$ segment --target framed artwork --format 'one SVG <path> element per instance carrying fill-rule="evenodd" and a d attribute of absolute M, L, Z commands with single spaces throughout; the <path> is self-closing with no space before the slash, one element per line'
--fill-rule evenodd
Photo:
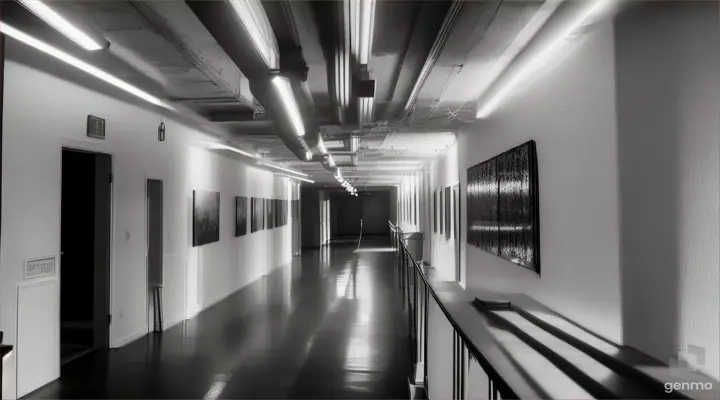
<path fill-rule="evenodd" d="M 438 229 L 438 195 L 437 190 L 433 190 L 433 224 L 434 232 L 437 233 Z"/>
<path fill-rule="evenodd" d="M 210 243 L 219 241 L 220 237 L 220 192 L 193 190 L 193 247 L 204 245 Z"/>
<path fill-rule="evenodd" d="M 248 210 L 248 198 L 244 197 L 236 196 L 235 199 L 236 216 L 235 221 L 235 237 L 244 236 L 247 232 Z"/>
<path fill-rule="evenodd" d="M 274 223 L 273 214 L 274 210 L 273 203 L 271 199 L 265 199 L 265 205 L 266 229 L 270 230 L 274 228 Z"/>
<path fill-rule="evenodd" d="M 264 229 L 264 199 L 260 198 L 256 198 L 252 197 L 251 200 L 251 233 Z"/>
<path fill-rule="evenodd" d="M 536 146 L 534 141 L 529 141 L 468 169 L 467 174 L 467 228 L 466 235 L 468 244 L 472 245 L 540 273 L 539 201 L 538 170 Z"/>

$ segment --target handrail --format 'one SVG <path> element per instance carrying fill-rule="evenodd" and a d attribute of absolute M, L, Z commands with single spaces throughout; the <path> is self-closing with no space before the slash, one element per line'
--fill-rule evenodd
<path fill-rule="evenodd" d="M 538 328 L 575 348 L 578 355 L 557 353 L 551 344 L 535 339 L 532 333 L 486 308 L 477 308 L 478 299 L 468 294 L 457 285 L 446 286 L 447 281 L 432 270 L 421 266 L 413 258 L 411 252 L 403 242 L 402 230 L 390 222 L 391 237 L 399 262 L 398 272 L 403 296 L 410 315 L 411 341 L 417 336 L 423 336 L 425 349 L 423 354 L 427 354 L 428 304 L 429 295 L 433 298 L 455 332 L 453 358 L 453 399 L 465 399 L 465 353 L 477 361 L 490 380 L 490 390 L 504 399 L 525 397 L 530 398 L 552 398 L 548 391 L 556 392 L 556 388 L 545 389 L 542 384 L 548 376 L 543 369 L 537 369 L 530 364 L 521 366 L 514 351 L 510 353 L 505 333 L 526 346 L 528 353 L 535 352 L 565 375 L 565 382 L 556 384 L 575 397 L 615 398 L 709 398 L 706 393 L 685 393 L 675 392 L 668 394 L 661 373 L 652 376 L 637 365 L 649 365 L 668 368 L 664 364 L 625 346 L 614 345 L 618 351 L 613 355 L 605 354 L 570 334 L 534 317 L 533 311 L 551 312 L 538 303 L 532 303 L 530 299 L 507 295 L 512 304 L 504 313 L 513 312 Z M 588 356 L 595 359 L 613 374 L 606 379 L 598 380 L 574 364 L 578 357 Z M 717 382 L 695 374 L 685 379 L 689 381 L 708 382 L 713 387 L 712 396 L 718 393 Z M 427 379 L 427 362 L 424 362 L 426 388 L 429 383 Z M 473 307 L 477 314 L 468 313 L 468 307 Z M 469 315 L 477 315 L 477 318 L 465 318 Z M 418 333 L 412 333 L 414 327 Z"/>
<path fill-rule="evenodd" d="M 480 364 L 492 382 L 494 387 L 503 399 L 519 398 L 518 396 L 483 355 L 477 347 L 468 336 L 451 315 L 433 288 L 422 268 L 412 257 L 409 251 L 403 242 L 402 237 L 402 231 L 399 227 L 394 225 L 389 221 L 391 233 L 395 233 L 395 238 L 396 246 L 394 246 L 400 253 L 401 258 L 411 263 L 414 267 L 414 272 L 421 278 L 427 293 L 431 295 L 453 328 L 460 338 L 472 357 Z M 454 388 L 454 391 L 459 391 L 464 389 Z M 427 367 L 426 365 L 425 377 L 427 378 Z M 456 386 L 462 386 L 459 382 Z M 425 311 L 427 316 L 427 307 Z M 547 395 L 541 397 L 548 397 Z"/>

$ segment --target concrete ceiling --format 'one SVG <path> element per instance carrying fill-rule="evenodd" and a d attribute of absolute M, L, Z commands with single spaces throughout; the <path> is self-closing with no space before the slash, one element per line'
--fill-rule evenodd
<path fill-rule="evenodd" d="M 407 118 L 404 108 L 426 62 L 450 7 L 451 1 L 377 1 L 372 51 L 367 70 L 371 79 L 376 80 L 374 126 L 363 129 L 338 124 L 333 112 L 335 105 L 328 90 L 333 78 L 328 76 L 332 38 L 327 36 L 328 25 L 339 21 L 326 16 L 327 4 L 321 1 L 277 0 L 263 4 L 277 40 L 282 60 L 307 65 L 307 78 L 303 84 L 313 103 L 312 118 L 326 137 L 359 136 L 356 166 L 341 169 L 342 173 L 359 186 L 399 182 L 402 176 L 415 172 L 443 151 L 454 139 L 454 131 L 474 118 L 475 100 L 482 91 L 512 59 L 508 59 L 508 49 L 519 46 L 518 36 L 528 35 L 528 26 L 539 17 L 553 11 L 542 0 L 464 1 L 462 10 L 420 91 L 412 113 Z M 61 13 L 102 34 L 110 43 L 109 49 L 93 56 L 79 55 L 136 85 L 184 106 L 227 135 L 235 143 L 249 146 L 266 157 L 309 174 L 321 185 L 336 184 L 331 173 L 321 163 L 298 160 L 279 138 L 271 115 L 265 115 L 250 90 L 250 85 L 242 71 L 218 42 L 185 1 L 98 0 L 92 1 L 68 1 L 51 3 Z M 51 42 L 80 54 L 75 47 L 34 17 L 6 7 L 19 23 Z"/>
<path fill-rule="evenodd" d="M 517 38 L 534 18 L 538 19 L 538 12 L 553 12 L 554 6 L 549 10 L 542 6 L 547 2 L 538 0 L 496 0 L 492 1 L 467 2 L 460 18 L 434 68 L 422 88 L 412 115 L 413 121 L 420 124 L 450 124 L 456 127 L 474 119 L 476 106 L 475 102 L 479 96 L 497 77 L 510 60 L 503 60 L 511 46 L 517 43 Z M 552 0 L 546 3 L 560 3 Z"/>

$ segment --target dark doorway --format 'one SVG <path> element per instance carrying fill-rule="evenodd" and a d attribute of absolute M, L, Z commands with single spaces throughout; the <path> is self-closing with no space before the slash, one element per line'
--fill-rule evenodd
<path fill-rule="evenodd" d="M 148 315 L 149 319 L 148 324 L 149 329 L 155 332 L 162 332 L 163 328 L 162 307 L 163 265 L 163 180 L 147 179 L 147 260 L 148 282 Z"/>
<path fill-rule="evenodd" d="M 390 196 L 389 191 L 367 191 L 359 192 L 357 197 L 342 193 L 332 193 L 330 207 L 332 217 L 332 223 L 335 227 L 331 229 L 333 235 L 332 239 L 355 238 L 360 236 L 360 222 L 362 218 L 362 238 L 369 237 L 388 236 L 387 224 L 390 217 Z"/>
<path fill-rule="evenodd" d="M 109 155 L 68 149 L 63 149 L 62 154 L 61 254 L 61 308 L 60 312 L 61 330 L 61 359 L 64 364 L 92 351 L 99 348 L 107 348 L 109 344 L 109 278 L 110 243 L 111 158 Z"/>

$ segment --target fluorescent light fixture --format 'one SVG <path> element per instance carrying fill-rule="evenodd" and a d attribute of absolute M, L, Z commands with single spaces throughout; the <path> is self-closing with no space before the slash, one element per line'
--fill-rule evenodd
<path fill-rule="evenodd" d="M 252 158 L 261 158 L 258 156 L 250 153 L 240 149 L 220 143 L 208 143 L 208 147 L 212 149 L 219 149 L 232 151 L 245 156 Z"/>
<path fill-rule="evenodd" d="M 19 3 L 56 30 L 86 50 L 91 51 L 101 50 L 104 46 L 78 28 L 43 2 L 38 0 L 18 0 Z"/>
<path fill-rule="evenodd" d="M 104 81 L 114 86 L 138 97 L 152 104 L 170 110 L 175 109 L 160 99 L 106 72 L 54 47 L 31 36 L 3 22 L 0 22 L 0 32 L 32 47 L 56 58 Z"/>
<path fill-rule="evenodd" d="M 301 136 L 299 139 L 299 141 L 306 152 L 305 155 L 306 160 L 311 160 L 313 156 L 313 154 L 309 147 L 305 141 Z"/>
<path fill-rule="evenodd" d="M 345 0 L 350 2 L 351 49 L 353 54 L 360 64 L 368 64 L 372 47 L 372 43 L 375 11 L 375 0 Z"/>
<path fill-rule="evenodd" d="M 269 167 L 273 168 L 293 174 L 295 174 L 303 176 L 309 176 L 308 174 L 304 173 L 294 170 L 283 167 L 277 164 L 266 161 L 262 161 L 261 164 Z"/>
<path fill-rule="evenodd" d="M 374 101 L 374 97 L 359 97 L 358 100 L 358 124 L 360 128 L 364 127 L 372 122 Z"/>
<path fill-rule="evenodd" d="M 361 15 L 360 50 L 359 60 L 361 64 L 367 64 L 370 56 L 372 44 L 372 37 L 374 24 L 375 4 L 375 0 L 364 0 L 361 4 Z"/>
<path fill-rule="evenodd" d="M 273 69 L 277 68 L 279 60 L 278 54 L 277 43 L 273 32 L 260 0 L 229 0 L 231 5 L 264 61 L 267 67 Z"/>
<path fill-rule="evenodd" d="M 261 165 L 265 166 L 289 173 L 304 176 L 309 176 L 308 174 L 298 171 L 286 168 L 277 164 L 264 160 L 257 154 L 253 154 L 235 147 L 226 145 L 221 143 L 216 143 L 208 143 L 208 147 L 214 149 L 220 149 L 232 151 L 239 154 L 258 160 Z"/>
<path fill-rule="evenodd" d="M 317 147 L 321 154 L 327 154 L 327 149 L 321 136 L 318 137 L 318 142 Z"/>
<path fill-rule="evenodd" d="M 293 179 L 294 179 L 309 183 L 315 183 L 315 181 L 308 179 L 300 177 L 285 174 L 279 173 L 275 173 L 278 175 Z"/>
<path fill-rule="evenodd" d="M 287 78 L 280 76 L 276 76 L 272 78 L 272 82 L 276 89 L 282 101 L 289 118 L 297 136 L 305 136 L 305 130 L 298 106 L 295 100 L 289 80 Z"/>
<path fill-rule="evenodd" d="M 538 66 L 542 64 L 551 54 L 559 49 L 565 41 L 565 39 L 584 23 L 588 19 L 602 10 L 613 0 L 596 0 L 592 5 L 582 12 L 570 23 L 537 54 L 523 65 L 478 111 L 476 117 L 479 118 L 487 118 L 511 92 L 520 83 Z"/>

